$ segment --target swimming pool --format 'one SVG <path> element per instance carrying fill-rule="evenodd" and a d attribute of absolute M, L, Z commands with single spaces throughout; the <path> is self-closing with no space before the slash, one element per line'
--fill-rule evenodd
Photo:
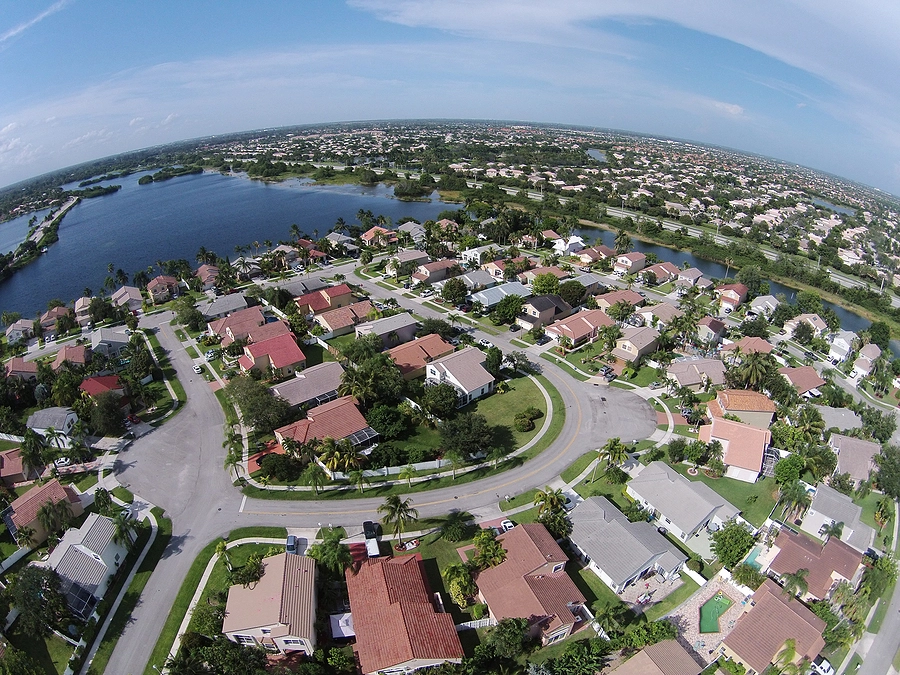
<path fill-rule="evenodd" d="M 700 608 L 700 619 L 699 623 L 700 633 L 713 633 L 720 632 L 719 619 L 728 609 L 734 602 L 720 591 L 704 603 Z"/>
<path fill-rule="evenodd" d="M 758 571 L 762 570 L 761 569 L 761 564 L 757 562 L 757 558 L 762 552 L 762 547 L 758 545 L 752 550 L 745 560 L 745 563 L 753 568 Z"/>

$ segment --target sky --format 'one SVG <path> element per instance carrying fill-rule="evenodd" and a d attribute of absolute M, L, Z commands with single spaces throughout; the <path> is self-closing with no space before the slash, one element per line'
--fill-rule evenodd
<path fill-rule="evenodd" d="M 593 126 L 692 140 L 770 156 L 837 174 L 900 195 L 900 4 L 875 0 L 768 0 L 694 0 L 688 3 L 665 0 L 314 0 L 257 3 L 162 0 L 146 4 L 113 0 L 0 2 L 0 187 L 84 161 L 177 140 L 266 127 L 352 120 L 431 118 L 494 119 Z"/>

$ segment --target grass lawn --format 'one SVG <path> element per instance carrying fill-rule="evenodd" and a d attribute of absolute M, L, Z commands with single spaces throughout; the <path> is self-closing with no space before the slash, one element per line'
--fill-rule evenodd
<path fill-rule="evenodd" d="M 521 506 L 533 504 L 534 496 L 538 490 L 536 488 L 520 494 L 513 497 L 509 500 L 501 500 L 500 505 L 502 511 L 508 511 Z"/>
<path fill-rule="evenodd" d="M 217 389 L 214 393 L 220 404 L 225 416 L 226 425 L 236 426 L 239 422 L 237 414 L 234 407 L 228 398 L 224 389 Z"/>
<path fill-rule="evenodd" d="M 12 646 L 22 651 L 33 659 L 47 675 L 55 673 L 61 674 L 65 672 L 69 661 L 74 651 L 74 647 L 60 638 L 54 635 L 44 638 L 20 631 L 17 622 L 7 636 Z"/>
<path fill-rule="evenodd" d="M 18 448 L 20 447 L 21 443 L 13 441 L 9 441 L 0 439 L 0 451 L 3 451 Z"/>
<path fill-rule="evenodd" d="M 97 472 L 89 472 L 85 473 L 66 474 L 59 477 L 60 484 L 69 484 L 74 485 L 82 492 L 83 492 L 94 485 L 98 482 L 98 476 Z"/>
<path fill-rule="evenodd" d="M 621 511 L 627 509 L 631 501 L 625 494 L 623 485 L 611 485 L 603 479 L 601 471 L 598 469 L 597 481 L 591 482 L 590 476 L 580 483 L 574 488 L 579 495 L 585 498 L 597 495 L 604 496 Z"/>
<path fill-rule="evenodd" d="M 598 453 L 594 451 L 591 451 L 584 454 L 573 462 L 571 465 L 561 472 L 560 477 L 567 483 L 571 482 L 587 468 L 593 460 L 597 458 Z"/>
<path fill-rule="evenodd" d="M 683 584 L 672 593 L 660 602 L 653 605 L 646 610 L 644 614 L 649 621 L 654 621 L 661 618 L 679 606 L 699 589 L 699 585 L 691 579 L 685 575 L 682 575 Z"/>
<path fill-rule="evenodd" d="M 510 389 L 505 393 L 495 393 L 469 404 L 461 409 L 462 412 L 477 412 L 485 417 L 489 425 L 503 428 L 495 433 L 494 441 L 496 445 L 504 446 L 510 451 L 517 449 L 533 438 L 544 423 L 547 413 L 547 408 L 543 395 L 535 384 L 526 376 L 517 374 L 506 381 Z M 518 432 L 511 426 L 515 415 L 533 406 L 545 414 L 535 421 L 535 429 L 528 432 Z"/>
<path fill-rule="evenodd" d="M 578 380 L 585 381 L 589 379 L 588 374 L 583 373 L 576 369 L 563 359 L 549 352 L 542 352 L 540 358 L 544 359 L 550 362 L 561 366 L 564 364 L 568 367 L 563 369 Z"/>
<path fill-rule="evenodd" d="M 875 544 L 883 547 L 886 551 L 892 548 L 890 541 L 893 535 L 893 525 L 891 520 L 883 527 L 875 520 L 875 513 L 878 503 L 885 495 L 872 492 L 864 498 L 854 498 L 853 502 L 862 508 L 861 519 L 864 523 L 874 528 L 876 533 Z"/>
<path fill-rule="evenodd" d="M 8 530 L 5 529 L 0 536 L 0 560 L 4 560 L 13 554 L 19 549 L 18 545 L 14 542 L 10 533 Z"/>
<path fill-rule="evenodd" d="M 326 341 L 327 343 L 341 352 L 349 345 L 355 342 L 356 339 L 355 334 L 348 334 L 346 335 L 338 336 Z"/>
<path fill-rule="evenodd" d="M 335 361 L 335 358 L 327 350 L 317 343 L 315 344 L 304 344 L 301 348 L 307 359 L 307 367 L 309 367 L 320 364 L 327 361 Z"/>
<path fill-rule="evenodd" d="M 145 333 L 152 347 L 153 355 L 165 377 L 170 383 L 178 399 L 183 402 L 187 400 L 186 393 L 183 387 L 179 381 L 166 353 L 162 348 L 156 335 L 152 333 Z"/>
<path fill-rule="evenodd" d="M 776 485 L 774 479 L 767 477 L 753 484 L 725 477 L 717 479 L 712 479 L 706 476 L 702 471 L 696 476 L 687 475 L 688 465 L 676 465 L 675 469 L 690 480 L 701 480 L 716 492 L 742 511 L 742 517 L 756 527 L 760 527 L 771 512 L 776 502 Z"/>
<path fill-rule="evenodd" d="M 603 609 L 623 604 L 619 597 L 591 570 L 582 566 L 578 560 L 573 558 L 567 568 L 575 583 L 586 599 L 586 605 L 594 613 L 600 613 Z"/>
<path fill-rule="evenodd" d="M 134 499 L 133 493 L 126 488 L 120 485 L 114 488 L 111 492 L 112 495 L 124 502 L 128 504 L 133 503 Z"/>

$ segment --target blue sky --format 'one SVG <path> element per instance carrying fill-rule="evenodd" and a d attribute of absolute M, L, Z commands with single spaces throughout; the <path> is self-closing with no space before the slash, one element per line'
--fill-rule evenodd
<path fill-rule="evenodd" d="M 872 0 L 741 1 L 585 0 L 371 0 L 246 3 L 161 0 L 152 4 L 99 0 L 32 0 L 0 4 L 0 187 L 53 169 L 120 152 L 203 135 L 290 124 L 390 118 L 482 118 L 592 125 L 683 138 L 737 148 L 815 167 L 900 194 L 900 48 L 900 5 Z"/>

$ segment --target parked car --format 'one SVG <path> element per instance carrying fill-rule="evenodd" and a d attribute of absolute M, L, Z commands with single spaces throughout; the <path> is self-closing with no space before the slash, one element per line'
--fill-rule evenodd
<path fill-rule="evenodd" d="M 363 521 L 363 531 L 366 539 L 376 539 L 378 536 L 378 524 L 371 521 Z"/>
<path fill-rule="evenodd" d="M 660 388 L 663 386 L 661 382 L 657 381 L 653 381 L 655 382 L 650 383 L 649 387 L 651 390 L 655 390 Z"/>
<path fill-rule="evenodd" d="M 293 554 L 299 554 L 298 545 L 298 541 L 296 535 L 288 535 L 286 541 L 286 553 Z"/>
<path fill-rule="evenodd" d="M 515 332 L 521 329 L 521 326 L 517 324 L 514 323 L 509 326 L 509 332 Z"/>
<path fill-rule="evenodd" d="M 428 289 L 423 291 L 422 290 L 421 297 L 425 298 L 429 297 L 435 293 L 432 289 Z"/>
<path fill-rule="evenodd" d="M 835 670 L 828 660 L 821 656 L 818 656 L 813 662 L 810 667 L 810 673 L 815 673 L 819 675 L 833 675 L 837 672 Z"/>
<path fill-rule="evenodd" d="M 538 345 L 543 345 L 547 343 L 552 339 L 545 335 L 543 335 L 534 341 Z"/>
<path fill-rule="evenodd" d="M 133 414 L 128 414 L 127 419 L 130 423 L 135 424 L 141 423 L 141 419 L 137 416 Z"/>
<path fill-rule="evenodd" d="M 202 374 L 203 372 L 203 368 L 199 364 L 195 364 L 193 367 L 193 372 L 196 374 Z"/>
<path fill-rule="evenodd" d="M 478 340 L 478 344 L 483 347 L 486 348 L 490 348 L 494 346 L 489 340 L 483 338 Z"/>
<path fill-rule="evenodd" d="M 207 362 L 215 360 L 218 356 L 219 355 L 217 351 L 218 350 L 210 349 L 205 354 L 205 358 Z"/>
<path fill-rule="evenodd" d="M 62 467 L 69 466 L 71 462 L 70 458 L 66 457 L 61 457 L 56 459 L 54 463 L 57 467 Z"/>
<path fill-rule="evenodd" d="M 510 520 L 506 519 L 501 522 L 500 526 L 503 532 L 511 531 L 516 525 Z"/>

